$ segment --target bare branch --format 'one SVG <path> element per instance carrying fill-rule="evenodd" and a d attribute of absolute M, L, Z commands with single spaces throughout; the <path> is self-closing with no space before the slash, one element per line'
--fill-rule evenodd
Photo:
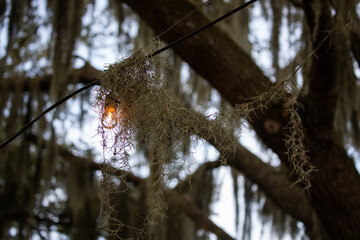
<path fill-rule="evenodd" d="M 77 156 L 71 153 L 70 151 L 63 147 L 59 148 L 59 153 L 61 157 L 70 162 L 74 162 L 78 164 L 88 165 L 93 171 L 100 170 L 100 171 L 105 169 L 111 173 L 112 175 L 125 177 L 124 178 L 125 180 L 134 183 L 135 185 L 139 185 L 143 180 L 143 179 L 139 177 L 128 171 L 116 168 L 104 163 L 97 163 L 87 158 Z"/>

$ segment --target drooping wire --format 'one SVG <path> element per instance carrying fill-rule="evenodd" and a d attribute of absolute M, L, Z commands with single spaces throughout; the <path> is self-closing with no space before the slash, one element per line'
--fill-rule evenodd
<path fill-rule="evenodd" d="M 15 139 L 29 128 L 48 113 L 69 99 L 81 92 L 86 90 L 91 87 L 97 85 L 101 79 L 96 79 L 96 80 L 73 92 L 64 97 L 52 105 L 36 117 L 31 121 L 18 130 L 1 140 L 0 142 L 4 142 L 0 145 L 0 149 L 4 148 L 7 145 Z M 153 57 L 182 42 L 191 37 L 212 26 L 226 18 L 256 2 L 258 0 L 251 0 L 247 2 L 227 13 L 218 18 L 206 25 L 200 28 L 169 44 L 162 48 L 157 50 L 149 55 L 149 58 Z M 193 12 L 184 17 L 183 19 L 176 23 L 177 24 Z M 204 6 L 207 2 L 206 3 L 200 6 Z M 170 29 L 174 26 L 173 25 Z"/>
<path fill-rule="evenodd" d="M 258 0 L 251 0 L 234 9 L 218 18 L 208 24 L 205 25 L 197 30 L 194 31 L 177 40 L 162 48 L 149 55 L 149 57 L 153 57 L 166 50 L 173 47 L 183 41 L 195 35 L 212 26 L 228 17 L 241 10 L 247 7 L 253 3 L 257 1 Z"/>
<path fill-rule="evenodd" d="M 95 85 L 100 82 L 100 79 L 98 79 L 73 92 L 64 97 L 52 105 L 28 123 L 25 125 L 20 129 L 16 131 L 9 136 L 1 140 L 1 142 L 5 142 L 0 145 L 0 149 L 4 147 L 24 132 L 29 128 L 35 123 L 48 113 L 53 110 L 66 101 L 79 93 Z"/>

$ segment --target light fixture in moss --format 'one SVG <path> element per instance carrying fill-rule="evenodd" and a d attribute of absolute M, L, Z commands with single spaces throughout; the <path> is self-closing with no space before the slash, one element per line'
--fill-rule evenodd
<path fill-rule="evenodd" d="M 105 110 L 102 116 L 101 121 L 102 126 L 107 129 L 113 129 L 118 124 L 118 120 L 116 108 L 113 106 L 106 106 Z"/>

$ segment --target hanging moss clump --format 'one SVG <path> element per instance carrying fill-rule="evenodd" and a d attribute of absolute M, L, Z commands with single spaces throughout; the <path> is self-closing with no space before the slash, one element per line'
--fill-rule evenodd
<path fill-rule="evenodd" d="M 164 179 L 166 166 L 173 164 L 184 164 L 183 159 L 179 159 L 178 154 L 183 148 L 182 144 L 187 143 L 190 136 L 194 135 L 211 141 L 220 153 L 220 160 L 223 164 L 229 155 L 234 154 L 238 140 L 234 134 L 241 126 L 241 122 L 249 119 L 250 113 L 260 109 L 266 109 L 270 103 L 282 101 L 286 103 L 290 119 L 289 128 L 289 135 L 286 141 L 290 162 L 300 182 L 304 183 L 305 187 L 309 187 L 309 174 L 313 170 L 308 161 L 305 149 L 302 144 L 302 131 L 300 118 L 297 112 L 298 103 L 295 99 L 299 94 L 294 87 L 292 78 L 276 83 L 264 93 L 233 109 L 206 117 L 178 103 L 167 87 L 166 78 L 164 68 L 166 64 L 165 56 L 151 54 L 155 49 L 159 49 L 160 43 L 154 40 L 154 43 L 142 49 L 123 61 L 110 65 L 101 77 L 101 86 L 97 89 L 94 104 L 100 120 L 98 131 L 102 136 L 104 150 L 111 150 L 115 157 L 108 161 L 104 153 L 105 166 L 112 166 L 107 169 L 103 169 L 102 192 L 102 212 L 106 222 L 110 222 L 105 218 L 110 216 L 113 209 L 110 202 L 110 194 L 118 189 L 119 180 L 113 177 L 112 170 L 114 165 L 119 168 L 130 170 L 129 159 L 136 142 L 141 143 L 145 149 L 150 168 L 147 187 L 148 196 L 147 203 L 148 215 L 144 220 L 147 233 L 156 239 L 156 230 L 152 227 L 160 221 L 165 214 L 166 204 L 162 191 L 165 187 Z M 117 221 L 119 228 L 126 227 L 123 223 Z M 286 99 L 290 92 L 294 94 L 292 98 Z M 125 182 L 125 175 L 120 181 Z"/>
<path fill-rule="evenodd" d="M 173 164 L 184 164 L 184 160 L 179 153 L 184 149 L 183 144 L 188 144 L 188 139 L 193 135 L 202 137 L 204 128 L 209 128 L 208 118 L 178 103 L 172 93 L 168 90 L 165 75 L 166 58 L 160 55 L 148 57 L 161 44 L 155 41 L 153 44 L 135 53 L 130 57 L 120 62 L 110 65 L 101 77 L 101 85 L 96 92 L 94 105 L 99 115 L 100 122 L 98 131 L 102 136 L 104 150 L 111 150 L 115 157 L 109 160 L 104 154 L 105 166 L 115 166 L 119 168 L 129 170 L 130 166 L 129 162 L 131 153 L 136 142 L 142 144 L 145 149 L 150 168 L 150 174 L 147 185 L 148 199 L 148 216 L 144 219 L 148 234 L 154 233 L 152 226 L 160 222 L 165 213 L 166 206 L 162 190 L 166 185 L 163 178 L 166 174 L 166 167 Z M 103 171 L 103 179 L 101 187 L 102 192 L 101 196 L 103 205 L 102 212 L 106 222 L 110 222 L 108 218 L 113 210 L 109 199 L 110 193 L 116 191 L 118 183 L 114 178 L 110 168 Z M 224 149 L 218 150 L 224 153 L 233 151 L 233 146 L 229 147 L 226 143 Z M 128 227 L 118 222 L 119 228 Z M 207 129 L 208 134 L 212 134 L 212 130 Z M 224 116 L 217 116 L 220 120 Z M 218 121 L 226 123 L 231 121 Z M 214 123 L 219 120 L 211 120 Z M 227 154 L 221 154 L 225 158 Z M 121 181 L 126 179 L 120 177 Z"/>

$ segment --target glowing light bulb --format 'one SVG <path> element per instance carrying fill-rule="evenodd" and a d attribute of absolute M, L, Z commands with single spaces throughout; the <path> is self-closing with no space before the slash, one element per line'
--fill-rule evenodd
<path fill-rule="evenodd" d="M 104 128 L 108 129 L 112 129 L 117 125 L 118 121 L 116 111 L 114 107 L 107 107 L 105 110 L 105 111 L 102 116 L 101 123 Z"/>

